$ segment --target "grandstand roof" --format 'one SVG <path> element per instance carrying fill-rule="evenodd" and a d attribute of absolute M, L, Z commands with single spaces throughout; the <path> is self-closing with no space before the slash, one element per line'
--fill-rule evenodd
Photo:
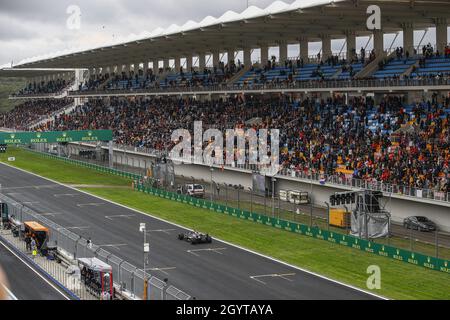
<path fill-rule="evenodd" d="M 402 31 L 402 23 L 413 23 L 416 30 L 435 26 L 435 19 L 449 20 L 449 8 L 448 1 L 440 0 L 399 0 L 395 1 L 379 0 L 298 0 L 290 4 L 277 0 L 264 9 L 252 6 L 241 13 L 228 11 L 218 18 L 208 16 L 199 22 L 189 21 L 181 26 L 173 24 L 166 29 L 158 28 L 144 36 L 125 43 L 118 43 L 102 47 L 76 52 L 57 53 L 25 60 L 19 63 L 18 67 L 39 68 L 89 68 L 155 60 L 166 58 L 184 57 L 196 53 L 211 53 L 218 49 L 223 50 L 241 49 L 245 47 L 257 48 L 264 44 L 276 47 L 281 39 L 290 43 L 298 42 L 301 38 L 306 38 L 310 41 L 320 41 L 324 34 L 336 39 L 344 38 L 347 31 L 355 31 L 357 36 L 369 35 L 373 32 L 366 30 L 367 6 L 378 3 L 382 10 L 383 32 L 388 33 Z"/>

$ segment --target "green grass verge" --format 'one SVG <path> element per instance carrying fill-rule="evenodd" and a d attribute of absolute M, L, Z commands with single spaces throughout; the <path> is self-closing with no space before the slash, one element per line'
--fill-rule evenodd
<path fill-rule="evenodd" d="M 382 276 L 382 288 L 372 292 L 394 299 L 450 299 L 450 278 L 448 274 L 438 272 L 381 257 L 356 250 L 265 226 L 182 204 L 129 190 L 108 188 L 101 189 L 95 188 L 83 188 L 85 191 L 187 227 L 207 232 L 216 237 L 320 274 L 366 290 L 367 267 L 371 265 L 377 265 L 381 268 Z M 7 155 L 0 156 L 0 161 L 4 161 L 7 156 L 16 156 L 16 161 L 10 164 L 62 182 L 68 181 L 79 184 L 101 184 L 114 185 L 112 180 L 122 180 L 118 177 L 106 175 L 87 169 L 72 166 L 56 160 L 46 159 L 29 153 L 25 151 L 12 149 Z"/>
<path fill-rule="evenodd" d="M 381 239 L 375 239 L 374 242 L 385 245 L 389 245 L 398 248 L 423 254 L 425 255 L 434 257 L 436 252 L 435 246 L 430 244 L 425 243 L 418 241 L 413 241 L 411 251 L 411 244 L 410 240 L 395 235 L 388 239 L 383 238 Z M 275 213 L 275 217 L 286 220 L 306 225 L 310 225 L 310 217 L 308 213 L 298 215 L 283 209 L 279 211 L 276 207 Z M 240 201 L 239 205 L 241 209 L 260 213 L 264 213 L 264 206 L 255 203 L 251 205 L 250 202 Z M 313 219 L 313 226 L 316 226 L 325 230 L 328 228 L 326 220 L 315 217 Z M 440 247 L 439 250 L 439 258 L 444 259 L 450 259 L 450 248 Z M 347 230 L 330 226 L 329 229 L 334 232 L 342 234 L 348 234 Z M 227 204 L 232 207 L 238 208 L 238 205 L 237 201 L 228 201 Z M 266 215 L 272 216 L 272 212 L 269 206 L 266 210 Z M 217 203 L 226 204 L 223 200 Z"/>
<path fill-rule="evenodd" d="M 124 186 L 131 186 L 131 180 L 104 173 L 94 171 L 90 169 L 69 164 L 62 161 L 47 159 L 44 158 L 38 154 L 36 154 L 12 147 L 8 147 L 7 153 L 3 154 L 0 154 L 0 161 L 19 168 L 22 168 L 33 173 L 38 174 L 65 184 L 82 185 L 80 184 L 89 185 Z M 8 162 L 8 157 L 14 157 L 16 158 L 14 162 Z"/>

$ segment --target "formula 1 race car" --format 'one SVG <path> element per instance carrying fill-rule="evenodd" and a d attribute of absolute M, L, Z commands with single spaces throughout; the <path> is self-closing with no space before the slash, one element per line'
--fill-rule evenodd
<path fill-rule="evenodd" d="M 189 242 L 193 245 L 200 244 L 207 244 L 212 243 L 212 239 L 208 234 L 204 234 L 197 232 L 193 231 L 195 232 L 183 233 L 178 235 L 178 240 L 183 240 Z"/>

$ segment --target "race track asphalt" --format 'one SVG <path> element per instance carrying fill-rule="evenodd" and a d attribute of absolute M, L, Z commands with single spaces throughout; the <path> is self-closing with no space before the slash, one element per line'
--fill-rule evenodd
<path fill-rule="evenodd" d="M 22 261 L 7 249 L 0 242 L 0 265 L 6 275 L 7 280 L 9 284 L 8 288 L 18 300 L 66 300 L 66 298 L 48 283 L 41 278 Z"/>
<path fill-rule="evenodd" d="M 177 240 L 177 234 L 187 231 L 177 226 L 103 200 L 22 171 L 0 164 L 0 182 L 3 194 L 23 204 L 58 224 L 85 238 L 91 238 L 93 243 L 141 269 L 143 264 L 143 236 L 139 231 L 139 223 L 146 222 L 151 250 L 148 269 L 158 269 L 149 272 L 160 279 L 168 278 L 170 284 L 187 293 L 198 300 L 243 300 L 254 299 L 261 300 L 286 299 L 290 300 L 313 299 L 327 300 L 332 299 L 355 299 L 362 300 L 379 298 L 359 290 L 306 272 L 293 267 L 216 240 L 210 245 L 193 246 L 186 242 Z"/>

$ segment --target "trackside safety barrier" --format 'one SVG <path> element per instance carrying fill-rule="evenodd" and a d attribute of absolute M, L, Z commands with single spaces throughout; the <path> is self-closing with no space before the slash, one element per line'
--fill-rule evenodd
<path fill-rule="evenodd" d="M 389 246 L 376 243 L 355 237 L 325 230 L 317 227 L 313 227 L 276 218 L 269 217 L 261 214 L 222 205 L 207 200 L 194 198 L 184 195 L 145 186 L 135 181 L 134 189 L 143 193 L 205 209 L 218 213 L 227 214 L 238 219 L 246 220 L 273 227 L 283 230 L 345 246 L 355 249 L 404 262 L 441 272 L 450 273 L 450 266 L 449 261 Z"/>

